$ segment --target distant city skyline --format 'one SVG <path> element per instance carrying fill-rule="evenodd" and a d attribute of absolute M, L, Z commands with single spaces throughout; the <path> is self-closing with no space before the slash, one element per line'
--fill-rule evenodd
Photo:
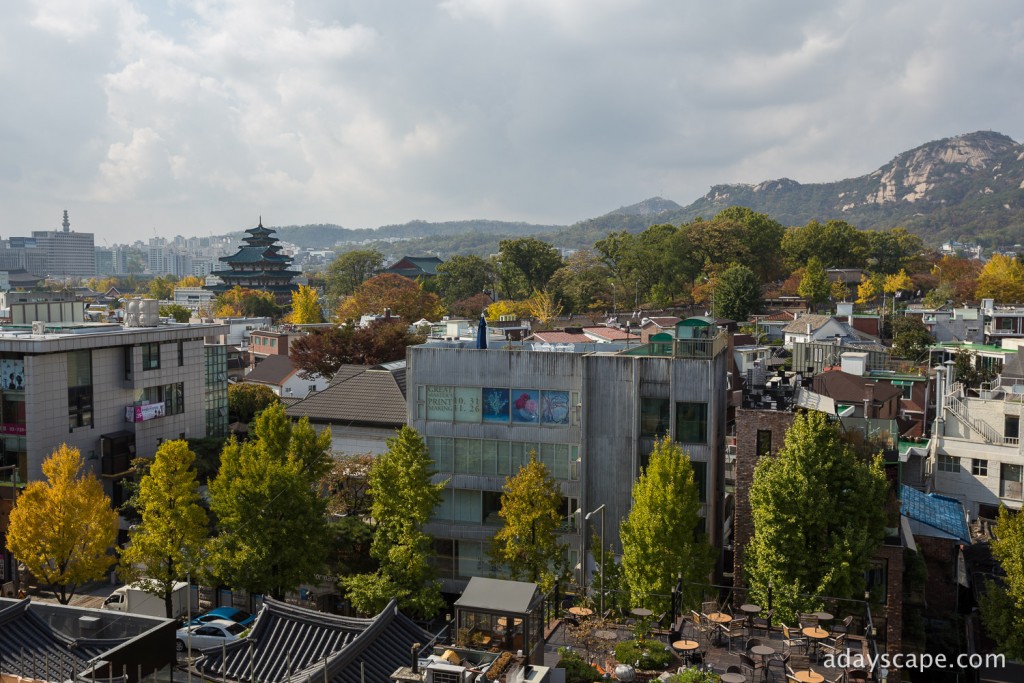
<path fill-rule="evenodd" d="M 0 238 L 60 228 L 62 210 L 70 210 L 72 230 L 95 233 L 97 246 L 172 235 L 207 236 L 248 229 L 262 216 L 266 226 L 334 223 L 349 228 L 371 228 L 419 219 L 434 222 L 477 218 L 550 224 L 570 224 L 657 195 L 686 205 L 718 183 L 753 183 L 785 176 L 806 184 L 868 174 L 901 152 L 931 140 L 986 129 L 1022 140 L 1024 22 L 1015 3 L 842 1 L 835 3 L 678 3 L 665 0 L 448 0 L 418 3 L 248 0 L 133 2 L 126 0 L 12 0 L 0 25 L 0 66 L 7 104 L 0 113 L 0 200 L 4 207 Z"/>

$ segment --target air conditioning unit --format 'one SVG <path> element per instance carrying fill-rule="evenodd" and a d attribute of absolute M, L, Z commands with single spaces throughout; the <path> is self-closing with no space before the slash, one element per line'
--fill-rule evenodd
<path fill-rule="evenodd" d="M 45 323 L 42 321 L 32 321 L 32 335 L 45 335 Z"/>

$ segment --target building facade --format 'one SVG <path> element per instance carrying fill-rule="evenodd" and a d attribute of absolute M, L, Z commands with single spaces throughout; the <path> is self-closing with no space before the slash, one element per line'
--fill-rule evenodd
<path fill-rule="evenodd" d="M 45 254 L 47 262 L 47 274 L 53 277 L 92 277 L 96 275 L 94 235 L 90 233 L 71 232 L 68 212 L 64 211 L 62 231 L 33 231 L 32 236 L 39 250 Z"/>
<path fill-rule="evenodd" d="M 619 548 L 618 523 L 629 514 L 633 484 L 646 464 L 656 440 L 666 435 L 679 442 L 691 456 L 701 497 L 706 535 L 717 546 L 721 535 L 720 507 L 725 420 L 727 344 L 723 333 L 697 347 L 676 343 L 638 347 L 622 353 L 543 352 L 525 349 L 481 350 L 423 345 L 407 350 L 409 423 L 424 436 L 440 480 L 449 479 L 442 503 L 427 529 L 436 539 L 436 552 L 445 590 L 458 591 L 469 577 L 496 575 L 487 558 L 488 542 L 501 522 L 498 514 L 504 482 L 528 462 L 532 451 L 546 465 L 562 492 L 564 522 L 561 541 L 568 545 L 568 566 L 576 566 L 584 552 L 585 535 L 579 525 L 585 514 L 605 504 L 604 544 Z"/>

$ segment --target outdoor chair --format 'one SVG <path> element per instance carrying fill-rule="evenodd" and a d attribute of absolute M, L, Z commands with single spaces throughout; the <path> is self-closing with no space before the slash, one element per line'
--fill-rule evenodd
<path fill-rule="evenodd" d="M 722 634 L 728 641 L 728 648 L 731 653 L 732 642 L 734 638 L 741 637 L 745 637 L 748 635 L 745 618 L 737 618 L 727 623 L 719 625 Z"/>
<path fill-rule="evenodd" d="M 710 632 L 706 622 L 704 620 L 700 614 L 695 611 L 691 611 L 691 623 L 698 641 L 709 639 Z"/>
<path fill-rule="evenodd" d="M 864 669 L 851 669 L 846 672 L 846 680 L 850 683 L 865 683 L 868 679 L 868 672 Z"/>
<path fill-rule="evenodd" d="M 787 651 L 781 654 L 777 654 L 768 659 L 766 663 L 766 668 L 769 676 L 772 672 L 773 667 L 779 669 L 784 675 L 789 666 L 791 656 L 790 652 Z"/>
<path fill-rule="evenodd" d="M 815 627 L 819 626 L 819 618 L 814 614 L 807 613 L 809 614 L 798 614 L 798 621 L 800 628 Z"/>
<path fill-rule="evenodd" d="M 823 653 L 834 657 L 845 652 L 846 646 L 846 634 L 840 634 L 834 638 L 830 638 L 819 644 L 819 658 L 822 652 Z"/>
<path fill-rule="evenodd" d="M 750 681 L 754 681 L 757 679 L 757 675 L 763 668 L 761 662 L 755 660 L 751 657 L 743 653 L 740 653 L 739 657 L 741 664 L 741 673 Z"/>
<path fill-rule="evenodd" d="M 755 638 L 748 638 L 745 644 L 745 651 L 749 652 L 750 649 L 756 646 L 764 644 L 761 639 Z"/>
<path fill-rule="evenodd" d="M 754 616 L 751 622 L 751 631 L 764 631 L 767 636 L 770 630 L 770 622 L 773 614 L 773 610 L 768 610 L 766 611 Z"/>
<path fill-rule="evenodd" d="M 731 665 L 727 668 L 725 673 L 738 673 L 742 674 L 743 673 L 741 667 L 735 665 Z"/>
<path fill-rule="evenodd" d="M 705 601 L 701 603 L 701 612 L 706 615 L 715 612 L 719 611 L 719 605 L 717 601 Z"/>
<path fill-rule="evenodd" d="M 806 653 L 808 646 L 808 640 L 801 636 L 794 636 L 792 635 L 788 626 L 782 623 L 783 643 L 790 648 L 802 646 Z"/>
<path fill-rule="evenodd" d="M 834 677 L 825 679 L 824 683 L 845 683 L 846 679 L 846 673 L 843 671 L 839 671 Z"/>
<path fill-rule="evenodd" d="M 846 617 L 841 623 L 833 627 L 832 630 L 835 633 L 849 633 L 851 628 L 854 617 L 852 615 Z"/>

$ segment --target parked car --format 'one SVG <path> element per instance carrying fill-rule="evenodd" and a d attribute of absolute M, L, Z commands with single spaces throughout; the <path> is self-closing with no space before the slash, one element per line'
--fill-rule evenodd
<path fill-rule="evenodd" d="M 190 645 L 192 650 L 200 650 L 220 646 L 225 643 L 237 640 L 249 627 L 229 620 L 216 620 L 204 624 L 187 626 L 178 629 L 176 633 L 176 648 L 178 652 L 185 652 Z"/>
<path fill-rule="evenodd" d="M 205 613 L 195 617 L 189 622 L 189 625 L 197 625 L 207 623 L 218 620 L 227 620 L 247 626 L 251 624 L 255 617 L 248 612 L 231 607 L 217 607 Z"/>

